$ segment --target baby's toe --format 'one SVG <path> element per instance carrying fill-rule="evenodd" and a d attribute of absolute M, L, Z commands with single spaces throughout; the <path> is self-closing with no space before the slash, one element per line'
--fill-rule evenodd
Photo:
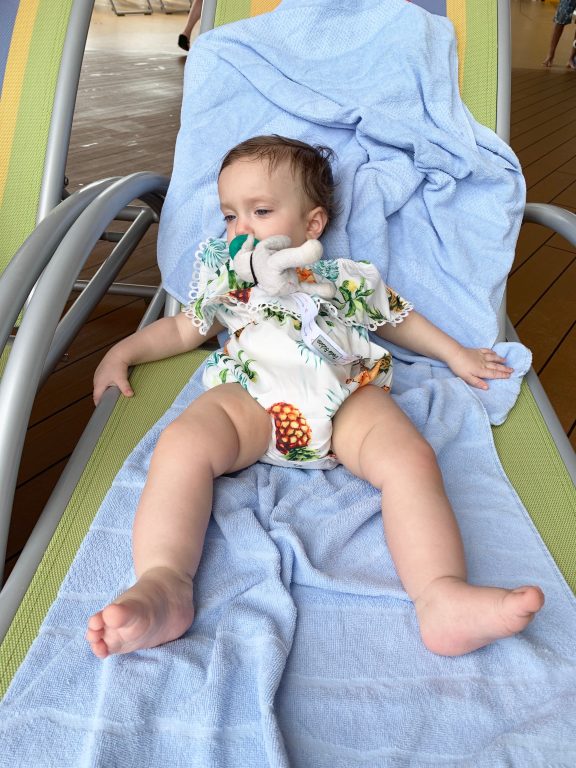
<path fill-rule="evenodd" d="M 106 644 L 103 639 L 101 639 L 94 642 L 90 642 L 91 649 L 94 654 L 97 658 L 103 659 L 109 657 L 110 653 Z"/>
<path fill-rule="evenodd" d="M 87 624 L 89 631 L 104 631 L 105 624 L 103 616 L 102 611 L 100 611 L 90 617 Z"/>
<path fill-rule="evenodd" d="M 533 586 L 519 587 L 510 593 L 515 603 L 516 609 L 519 614 L 535 614 L 541 609 L 545 601 L 544 593 L 539 587 Z"/>

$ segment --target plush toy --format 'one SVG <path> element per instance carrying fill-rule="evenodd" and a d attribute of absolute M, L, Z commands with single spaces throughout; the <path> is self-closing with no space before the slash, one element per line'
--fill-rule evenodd
<path fill-rule="evenodd" d="M 314 282 L 302 281 L 300 276 L 306 271 L 300 268 L 315 263 L 322 257 L 323 249 L 319 240 L 309 240 L 299 247 L 291 248 L 291 239 L 284 235 L 271 236 L 261 241 L 256 240 L 252 235 L 239 235 L 229 243 L 229 253 L 233 259 L 234 271 L 241 280 L 256 283 L 267 295 L 280 296 L 297 292 L 301 292 L 327 299 L 333 298 L 337 288 L 329 281 Z M 307 270 L 307 277 L 317 278 Z"/>

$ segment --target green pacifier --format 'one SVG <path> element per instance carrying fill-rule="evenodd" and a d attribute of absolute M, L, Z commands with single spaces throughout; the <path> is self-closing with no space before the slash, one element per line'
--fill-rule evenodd
<path fill-rule="evenodd" d="M 230 257 L 233 259 L 241 248 L 249 236 L 246 234 L 236 236 L 228 245 Z M 254 239 L 254 248 L 259 241 L 256 239 Z"/>

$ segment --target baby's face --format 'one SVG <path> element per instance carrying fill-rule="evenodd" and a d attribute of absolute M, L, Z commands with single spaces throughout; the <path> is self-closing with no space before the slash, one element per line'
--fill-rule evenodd
<path fill-rule="evenodd" d="M 251 234 L 259 241 L 273 235 L 288 235 L 292 241 L 292 246 L 297 247 L 314 235 L 309 233 L 306 199 L 297 179 L 293 176 L 289 163 L 280 163 L 271 171 L 268 162 L 257 159 L 236 160 L 222 171 L 218 183 L 218 189 L 221 207 L 226 224 L 228 242 L 242 234 Z"/>

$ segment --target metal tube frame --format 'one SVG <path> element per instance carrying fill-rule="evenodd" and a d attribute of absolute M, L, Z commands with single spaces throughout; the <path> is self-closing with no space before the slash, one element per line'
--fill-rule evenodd
<path fill-rule="evenodd" d="M 498 0 L 497 9 L 497 26 L 498 30 L 497 43 L 497 87 L 496 110 L 496 134 L 509 145 L 510 139 L 511 93 L 511 32 L 509 0 Z M 505 341 L 507 322 L 507 301 L 505 288 L 501 304 L 498 313 L 498 334 L 497 341 Z"/>
<path fill-rule="evenodd" d="M 37 284 L 33 300 L 29 305 L 13 345 L 0 385 L 0 489 L 0 567 L 4 564 L 8 531 L 18 471 L 26 430 L 34 398 L 42 375 L 59 319 L 77 275 L 100 235 L 118 210 L 131 201 L 153 191 L 165 194 L 168 186 L 168 178 L 148 173 L 137 173 L 110 184 L 81 213 L 63 238 Z"/>
<path fill-rule="evenodd" d="M 40 193 L 37 215 L 37 222 L 41 221 L 47 214 L 61 202 L 63 194 L 66 162 L 82 62 L 94 4 L 94 0 L 77 0 L 72 5 L 62 56 L 52 112 L 52 118 L 49 130 L 45 162 L 45 170 Z"/>
<path fill-rule="evenodd" d="M 155 219 L 155 214 L 148 209 L 142 209 L 140 214 L 131 225 L 120 242 L 116 246 L 94 275 L 87 283 L 85 288 L 75 301 L 72 306 L 60 321 L 55 332 L 38 386 L 42 386 L 65 352 L 71 341 L 76 335 L 94 308 L 107 292 L 109 285 L 114 279 L 129 257 L 134 251 Z"/>
<path fill-rule="evenodd" d="M 497 43 L 497 74 L 496 134 L 509 145 L 510 139 L 511 95 L 511 35 L 510 0 L 498 0 L 497 11 L 498 34 Z"/>
<path fill-rule="evenodd" d="M 214 28 L 217 0 L 204 0 L 202 8 L 199 34 L 212 30 Z"/>
<path fill-rule="evenodd" d="M 155 294 L 157 289 L 151 285 L 126 283 L 120 282 L 116 282 L 109 286 L 106 292 L 110 295 L 120 295 L 147 299 L 151 299 Z M 83 291 L 90 282 L 89 280 L 77 280 L 72 289 L 79 292 Z"/>
<path fill-rule="evenodd" d="M 524 218 L 524 222 L 536 223 L 547 227 L 561 235 L 574 246 L 576 246 L 576 214 L 551 204 L 528 203 L 525 207 Z"/>
<path fill-rule="evenodd" d="M 0 280 L 0 305 L 2 309 L 0 316 L 0 346 L 6 343 L 13 329 L 20 311 L 43 270 L 70 227 L 82 212 L 98 195 L 119 177 L 99 181 L 89 185 L 70 196 L 55 209 L 39 224 L 22 245 L 6 268 Z"/>
<path fill-rule="evenodd" d="M 553 438 L 557 448 L 571 478 L 576 484 L 576 454 L 565 432 L 535 371 L 532 368 L 526 378 L 528 384 Z M 535 223 L 546 227 L 561 235 L 576 248 L 576 214 L 551 204 L 543 204 L 529 203 L 525 205 L 524 223 Z M 507 322 L 507 339 L 514 341 L 520 341 L 518 336 L 510 321 Z"/>
<path fill-rule="evenodd" d="M 496 134 L 507 143 L 510 144 L 511 92 L 511 35 L 510 4 L 509 0 L 498 0 L 497 10 L 498 16 L 497 93 Z M 549 429 L 557 448 L 572 479 L 576 481 L 576 455 L 556 414 L 534 370 L 530 369 L 526 377 L 526 381 Z M 571 244 L 576 246 L 576 215 L 553 205 L 526 203 L 523 221 L 537 223 L 550 228 L 565 237 Z M 499 314 L 500 339 L 519 341 L 518 336 L 507 316 L 505 293 Z"/>

